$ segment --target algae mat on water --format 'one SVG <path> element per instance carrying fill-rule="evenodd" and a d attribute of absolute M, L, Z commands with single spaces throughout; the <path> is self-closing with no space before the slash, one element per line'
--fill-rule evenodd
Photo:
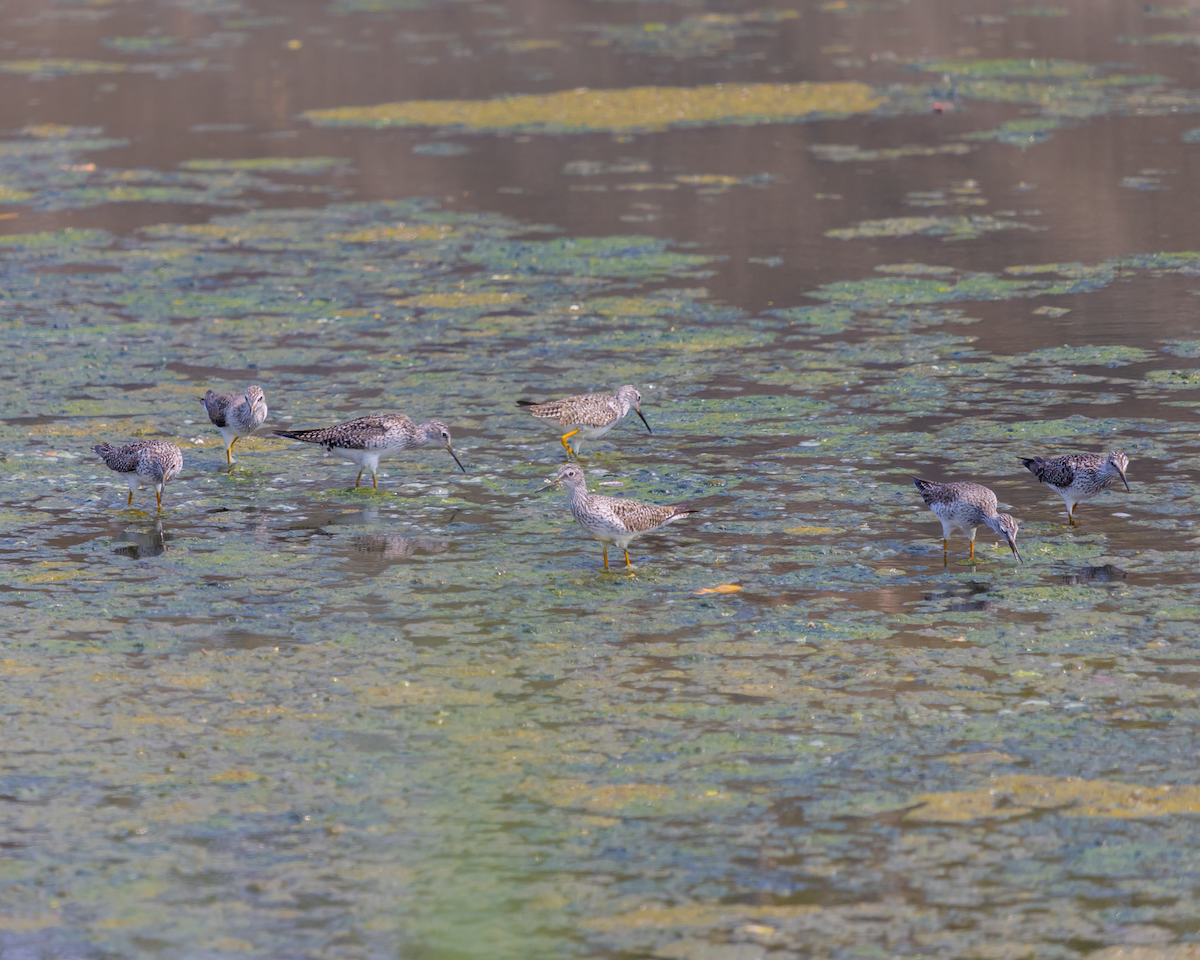
<path fill-rule="evenodd" d="M 808 119 L 844 117 L 873 110 L 887 100 L 863 83 L 744 84 L 719 84 L 694 88 L 653 86 L 606 90 L 579 89 L 544 95 L 522 95 L 486 100 L 443 100 L 409 101 L 369 106 L 306 111 L 303 116 L 319 126 L 364 126 L 376 128 L 399 126 L 449 127 L 482 132 L 512 130 L 532 132 L 569 133 L 596 131 L 643 131 L 710 124 L 743 124 L 789 122 Z"/>
<path fill-rule="evenodd" d="M 1189 252 L 981 272 L 907 261 L 808 291 L 811 304 L 757 316 L 709 296 L 710 257 L 647 236 L 574 237 L 514 219 L 411 201 L 242 214 L 117 236 L 95 229 L 9 235 L 0 267 L 0 338 L 11 388 L 0 394 L 0 603 L 3 689 L 0 826 L 11 840 L 0 875 L 0 951 L 33 955 L 397 956 L 529 958 L 791 954 L 912 955 L 994 956 L 996 936 L 1060 960 L 1120 939 L 1127 923 L 1173 931 L 1197 926 L 1193 769 L 1199 667 L 1195 434 L 1173 403 L 1189 403 L 1197 340 L 1056 343 L 1009 357 L 988 346 L 975 312 L 1031 312 L 1036 302 L 1191 282 L 1199 258 Z M 514 399 L 637 382 L 653 435 L 624 422 L 583 459 L 593 489 L 660 502 L 700 501 L 696 517 L 637 544 L 635 575 L 601 572 L 598 546 L 579 536 L 560 495 L 534 493 L 558 465 L 562 447 Z M 468 474 L 437 449 L 390 461 L 377 489 L 351 489 L 355 468 L 266 435 L 241 441 L 233 473 L 196 397 L 252 382 L 265 385 L 274 426 L 323 424 L 381 409 L 446 419 Z M 906 476 L 948 466 L 993 484 L 1022 521 L 1020 566 L 989 537 L 974 564 L 943 562 L 937 527 Z M 1088 502 L 1074 530 L 1016 460 L 1018 453 L 1113 442 L 1131 452 L 1130 487 Z M 162 515 L 125 508 L 125 489 L 89 452 L 95 441 L 163 436 L 185 447 L 185 471 L 169 485 Z"/>

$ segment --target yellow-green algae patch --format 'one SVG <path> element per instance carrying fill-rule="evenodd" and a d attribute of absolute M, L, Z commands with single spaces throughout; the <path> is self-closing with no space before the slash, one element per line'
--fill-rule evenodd
<path fill-rule="evenodd" d="M 25 74 L 75 75 L 84 74 L 125 72 L 127 64 L 121 63 L 67 59 L 35 59 L 33 60 L 20 60 L 0 61 L 0 72 L 6 73 Z"/>
<path fill-rule="evenodd" d="M 1038 228 L 1020 222 L 979 215 L 952 217 L 902 217 L 863 221 L 853 227 L 827 230 L 825 236 L 843 240 L 863 238 L 902 237 L 915 235 L 943 237 L 948 240 L 973 239 L 988 232 L 1016 229 L 1034 230 Z"/>
<path fill-rule="evenodd" d="M 690 88 L 646 86 L 617 90 L 592 90 L 584 88 L 543 95 L 523 95 L 487 100 L 441 100 L 407 101 L 369 106 L 306 111 L 302 116 L 318 126 L 366 126 L 376 128 L 399 126 L 454 127 L 477 131 L 520 130 L 538 132 L 632 131 L 659 130 L 677 126 L 793 122 L 801 119 L 844 117 L 873 110 L 887 100 L 863 83 L 820 83 L 717 85 Z"/>
<path fill-rule="evenodd" d="M 187 161 L 180 164 L 181 168 L 189 171 L 210 172 L 243 171 L 294 173 L 309 174 L 320 174 L 348 165 L 349 161 L 343 158 L 327 157 L 265 157 L 261 158 L 225 159 L 204 159 Z"/>
<path fill-rule="evenodd" d="M 964 822 L 979 819 L 1007 819 L 1030 814 L 1037 810 L 1053 810 L 1067 816 L 1087 816 L 1124 819 L 1200 813 L 1200 786 L 1141 786 L 1103 780 L 1090 780 L 1072 777 L 1045 777 L 1024 775 L 998 777 L 986 789 L 922 795 L 919 799 L 923 805 L 905 815 L 907 820 L 934 822 Z"/>

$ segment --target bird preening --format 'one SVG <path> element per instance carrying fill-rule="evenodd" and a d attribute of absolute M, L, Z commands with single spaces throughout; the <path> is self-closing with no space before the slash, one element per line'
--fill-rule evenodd
<path fill-rule="evenodd" d="M 266 420 L 268 409 L 263 389 L 257 385 L 250 385 L 243 394 L 218 394 L 209 389 L 200 401 L 213 424 L 219 429 L 226 448 L 228 467 L 233 468 L 232 450 L 238 439 L 254 434 Z"/>

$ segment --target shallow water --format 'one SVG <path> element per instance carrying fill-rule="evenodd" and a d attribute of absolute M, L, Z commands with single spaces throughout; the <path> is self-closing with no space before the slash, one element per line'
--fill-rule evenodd
<path fill-rule="evenodd" d="M 4 3 L 0 17 L 0 328 L 9 387 L 0 397 L 0 590 L 4 671 L 0 955 L 18 957 L 643 957 L 730 960 L 799 957 L 1078 957 L 1136 944 L 1152 960 L 1197 937 L 1197 545 L 1200 238 L 1189 173 L 1200 140 L 1197 14 L 1189 8 L 831 2 L 771 6 L 577 0 L 555 4 L 336 0 L 332 3 L 126 0 L 120 3 Z M 562 459 L 557 436 L 513 401 L 637 383 L 652 435 L 632 416 L 583 453 L 593 490 L 700 507 L 699 514 L 633 543 L 634 572 L 603 570 L 599 546 L 573 526 L 561 492 L 536 493 Z M 468 474 L 434 445 L 385 463 L 378 489 L 351 487 L 356 467 L 268 433 L 239 442 L 233 471 L 196 398 L 253 382 L 265 387 L 272 428 L 316 426 L 378 410 L 445 419 Z M 911 486 L 912 475 L 986 482 L 1020 521 L 1021 564 L 984 528 L 972 564 L 960 536 L 943 565 L 938 525 Z M 1129 483 L 1081 506 L 1076 527 L 1017 457 L 1117 447 L 1130 455 Z M 102 467 L 92 444 L 169 438 L 186 456 L 160 512 Z"/>

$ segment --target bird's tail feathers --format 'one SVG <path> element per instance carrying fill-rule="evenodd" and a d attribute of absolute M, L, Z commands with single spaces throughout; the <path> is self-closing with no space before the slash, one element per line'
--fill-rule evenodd
<path fill-rule="evenodd" d="M 328 429 L 316 429 L 314 430 L 284 431 L 273 431 L 274 435 L 303 442 L 318 443 L 324 443 L 328 432 Z"/>

